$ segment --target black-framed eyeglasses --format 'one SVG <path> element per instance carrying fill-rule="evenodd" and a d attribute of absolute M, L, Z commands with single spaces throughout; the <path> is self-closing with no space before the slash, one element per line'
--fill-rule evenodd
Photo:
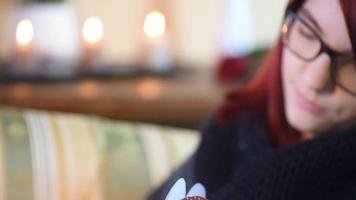
<path fill-rule="evenodd" d="M 324 52 L 329 56 L 331 61 L 330 72 L 331 78 L 334 84 L 339 86 L 347 92 L 356 97 L 356 62 L 354 56 L 351 54 L 343 53 L 336 51 L 331 48 L 324 42 L 315 29 L 310 26 L 306 21 L 297 14 L 291 10 L 287 10 L 285 16 L 284 22 L 281 29 L 282 34 L 282 38 L 284 46 L 288 48 L 293 54 L 302 60 L 309 62 L 315 59 Z"/>

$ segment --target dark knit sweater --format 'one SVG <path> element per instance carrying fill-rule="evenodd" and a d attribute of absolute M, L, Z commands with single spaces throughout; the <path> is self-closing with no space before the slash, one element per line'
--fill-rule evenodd
<path fill-rule="evenodd" d="M 182 177 L 186 179 L 188 188 L 197 182 L 201 182 L 206 187 L 208 200 L 279 200 L 356 199 L 356 129 L 352 128 L 346 131 L 325 133 L 309 141 L 300 141 L 283 148 L 276 147 L 270 142 L 267 131 L 267 123 L 263 118 L 249 115 L 231 120 L 227 125 L 218 125 L 212 117 L 202 129 L 202 140 L 195 154 L 170 177 L 168 181 L 150 196 L 148 200 L 164 200 L 167 193 L 177 179 Z"/>

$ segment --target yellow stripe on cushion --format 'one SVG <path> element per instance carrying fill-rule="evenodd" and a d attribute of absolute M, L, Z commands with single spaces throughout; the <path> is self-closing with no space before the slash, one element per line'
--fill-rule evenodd
<path fill-rule="evenodd" d="M 65 144 L 64 143 L 61 130 L 60 129 L 58 122 L 55 115 L 53 113 L 51 114 L 50 115 L 50 119 L 53 130 L 56 146 L 58 164 L 57 168 L 58 168 L 58 178 L 59 199 L 69 200 L 68 192 L 66 189 L 66 184 L 68 180 L 66 174 L 67 176 L 65 169 L 65 159 L 64 150 L 63 148 Z"/>
<path fill-rule="evenodd" d="M 58 123 L 58 127 L 61 133 L 62 147 L 64 158 L 63 163 L 64 161 L 65 170 L 66 189 L 68 200 L 85 199 L 91 199 L 92 196 L 96 196 L 97 188 L 100 182 L 100 178 L 101 156 L 97 144 L 95 133 L 88 118 L 84 118 L 79 116 L 73 115 L 56 114 L 55 117 Z"/>

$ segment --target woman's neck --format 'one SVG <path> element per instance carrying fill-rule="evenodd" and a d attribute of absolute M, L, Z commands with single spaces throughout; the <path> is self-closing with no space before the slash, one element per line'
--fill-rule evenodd
<path fill-rule="evenodd" d="M 301 135 L 301 139 L 304 140 L 309 140 L 314 138 L 316 134 L 313 132 L 302 132 Z"/>

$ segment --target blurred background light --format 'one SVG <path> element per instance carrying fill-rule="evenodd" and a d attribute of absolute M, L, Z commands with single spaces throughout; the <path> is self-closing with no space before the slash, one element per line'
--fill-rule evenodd
<path fill-rule="evenodd" d="M 89 18 L 84 22 L 82 34 L 85 41 L 86 42 L 90 44 L 94 45 L 100 42 L 103 36 L 103 24 L 100 18 L 96 16 L 94 16 Z"/>
<path fill-rule="evenodd" d="M 28 19 L 23 19 L 18 23 L 16 31 L 16 40 L 18 45 L 22 47 L 24 47 L 29 46 L 33 39 L 34 34 L 34 30 L 32 22 Z"/>
<path fill-rule="evenodd" d="M 151 11 L 146 17 L 144 23 L 144 31 L 146 34 L 148 36 L 154 39 L 155 38 L 161 37 L 165 32 L 166 26 L 166 21 L 165 17 L 161 12 L 157 11 Z"/>

